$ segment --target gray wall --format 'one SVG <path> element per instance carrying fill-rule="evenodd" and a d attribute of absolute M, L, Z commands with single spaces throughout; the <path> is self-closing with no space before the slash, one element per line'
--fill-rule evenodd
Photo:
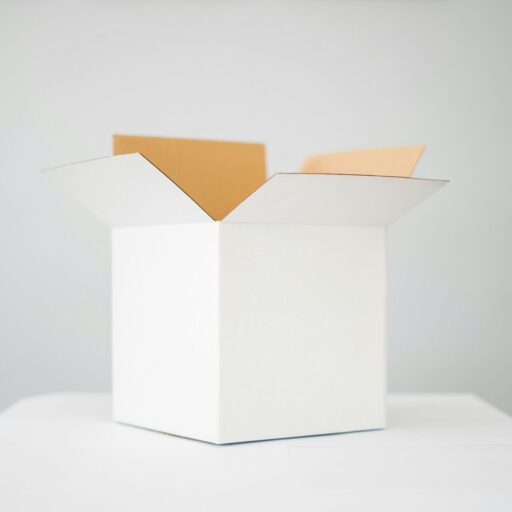
<path fill-rule="evenodd" d="M 269 171 L 295 170 L 307 153 L 363 147 L 425 143 L 428 147 L 415 175 L 451 179 L 451 185 L 389 229 L 389 301 L 390 389 L 396 391 L 472 391 L 512 413 L 511 189 L 511 97 L 512 3 L 491 1 L 366 1 L 182 2 L 160 1 L 21 2 L 4 0 L 0 6 L 0 251 L 0 408 L 25 395 L 60 390 L 101 390 L 109 388 L 109 258 L 107 230 L 48 186 L 39 169 L 109 154 L 111 133 L 118 132 L 267 142 Z"/>

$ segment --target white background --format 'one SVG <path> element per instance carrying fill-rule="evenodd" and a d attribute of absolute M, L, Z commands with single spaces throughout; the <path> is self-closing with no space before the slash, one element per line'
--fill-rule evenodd
<path fill-rule="evenodd" d="M 295 170 L 308 153 L 364 147 L 424 143 L 428 146 L 415 176 L 450 179 L 452 183 L 389 230 L 389 387 L 396 391 L 472 391 L 512 413 L 512 290 L 511 196 L 512 76 L 512 2 L 436 0 L 426 1 L 190 1 L 1 1 L 0 8 L 0 409 L 22 396 L 64 389 L 108 390 L 110 382 L 109 311 L 109 244 L 108 230 L 49 186 L 39 169 L 110 154 L 113 132 L 267 142 L 269 172 Z"/>

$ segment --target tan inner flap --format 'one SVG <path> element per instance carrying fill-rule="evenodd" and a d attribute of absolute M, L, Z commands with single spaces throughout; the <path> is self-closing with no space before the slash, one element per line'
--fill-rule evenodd
<path fill-rule="evenodd" d="M 114 155 L 130 153 L 140 153 L 175 183 L 215 220 L 221 220 L 243 200 L 261 185 L 266 180 L 265 151 L 263 144 L 151 137 L 120 135 L 114 135 L 113 142 Z"/>
<path fill-rule="evenodd" d="M 410 177 L 421 154 L 424 149 L 424 145 L 416 145 L 412 146 L 361 150 L 314 155 L 306 158 L 300 170 L 305 173 L 324 173 L 355 174 L 402 177 Z"/>

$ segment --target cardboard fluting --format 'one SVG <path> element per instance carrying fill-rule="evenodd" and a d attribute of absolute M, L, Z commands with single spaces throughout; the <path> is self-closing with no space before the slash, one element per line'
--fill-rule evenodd
<path fill-rule="evenodd" d="M 130 153 L 140 153 L 177 184 L 215 220 L 220 220 L 246 197 L 265 181 L 265 152 L 262 144 L 153 137 L 114 135 L 113 141 L 114 155 Z"/>
<path fill-rule="evenodd" d="M 329 153 L 310 156 L 306 158 L 302 166 L 302 172 L 309 173 L 361 174 L 366 175 L 408 177 L 412 176 L 414 168 L 424 149 L 425 145 L 415 145 L 400 147 L 371 149 Z"/>
<path fill-rule="evenodd" d="M 146 153 L 120 155 L 45 171 L 46 176 L 112 228 L 113 417 L 116 421 L 219 444 L 382 428 L 385 424 L 386 361 L 386 227 L 444 185 L 443 181 L 406 178 L 318 173 L 277 174 L 263 182 L 263 149 L 257 145 L 228 144 L 226 153 L 210 158 L 223 144 L 184 140 L 175 145 L 172 139 L 130 138 L 122 137 L 115 140 L 117 152 L 129 151 L 133 144 Z M 166 171 L 155 167 L 157 160 L 168 167 Z"/>

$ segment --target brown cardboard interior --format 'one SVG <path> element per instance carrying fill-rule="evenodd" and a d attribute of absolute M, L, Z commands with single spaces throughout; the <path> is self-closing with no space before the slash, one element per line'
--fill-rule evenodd
<path fill-rule="evenodd" d="M 424 145 L 359 150 L 321 154 L 306 157 L 300 172 L 309 173 L 354 174 L 401 177 L 410 177 L 419 158 L 424 149 Z"/>
<path fill-rule="evenodd" d="M 265 182 L 266 177 L 264 145 L 260 144 L 156 137 L 121 135 L 113 135 L 113 155 L 132 153 L 140 153 L 175 183 L 209 214 L 214 220 L 221 220 L 244 199 Z"/>
<path fill-rule="evenodd" d="M 179 187 L 207 213 L 215 220 L 222 220 L 266 182 L 265 151 L 263 144 L 158 137 L 123 135 L 114 135 L 113 140 L 114 155 L 133 153 L 140 153 Z M 424 149 L 424 145 L 398 147 L 358 150 L 315 155 L 306 158 L 301 169 L 302 174 L 339 174 L 410 178 L 415 166 Z"/>

